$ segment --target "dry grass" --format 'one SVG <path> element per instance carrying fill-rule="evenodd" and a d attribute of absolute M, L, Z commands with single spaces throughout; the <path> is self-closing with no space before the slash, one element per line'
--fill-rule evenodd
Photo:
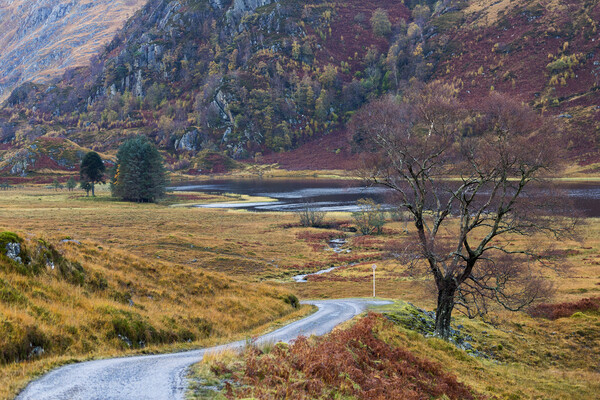
<path fill-rule="evenodd" d="M 276 317 L 286 314 L 294 319 L 305 310 L 290 314 L 291 308 L 283 302 L 264 302 L 269 298 L 278 297 L 291 290 L 303 298 L 371 296 L 372 263 L 377 263 L 377 297 L 405 299 L 430 310 L 436 305 L 422 278 L 414 278 L 397 260 L 384 260 L 384 255 L 403 234 L 404 225 L 398 222 L 385 225 L 384 235 L 369 237 L 358 236 L 348 231 L 349 214 L 331 213 L 327 218 L 333 225 L 328 229 L 299 228 L 296 216 L 284 213 L 255 213 L 168 206 L 172 205 L 232 200 L 226 196 L 182 193 L 161 205 L 114 202 L 102 188 L 97 199 L 86 199 L 80 194 L 41 188 L 22 188 L 0 193 L 0 230 L 13 230 L 32 240 L 44 236 L 68 258 L 79 260 L 87 271 L 101 273 L 110 284 L 106 293 L 98 293 L 63 282 L 49 273 L 35 280 L 15 274 L 2 274 L 2 278 L 25 293 L 30 302 L 26 305 L 6 305 L 0 302 L 2 313 L 26 326 L 38 323 L 39 316 L 33 312 L 30 304 L 45 308 L 56 323 L 41 322 L 48 336 L 63 335 L 74 326 L 80 334 L 64 352 L 38 360 L 7 365 L 2 368 L 1 397 L 11 393 L 35 374 L 71 359 L 130 351 L 123 341 L 109 336 L 113 315 L 106 311 L 109 306 L 118 313 L 134 312 L 158 330 L 169 328 L 168 315 L 177 315 L 176 327 L 195 329 L 188 319 L 196 317 L 211 321 L 215 334 L 203 339 L 198 336 L 194 345 L 203 345 L 250 333 L 255 334 Z M 497 312 L 493 315 L 493 325 L 457 318 L 482 351 L 493 352 L 498 362 L 473 359 L 435 339 L 428 339 L 409 331 L 396 331 L 385 340 L 408 348 L 417 355 L 437 360 L 478 392 L 502 398 L 593 398 L 598 388 L 598 316 L 594 313 L 551 321 L 533 318 L 525 314 Z M 545 274 L 556 286 L 556 302 L 575 302 L 587 297 L 596 297 L 600 289 L 600 220 L 590 218 L 580 232 L 581 240 L 556 243 L 542 237 L 534 238 L 539 247 L 560 253 L 567 252 L 570 268 Z M 359 263 L 310 279 L 308 283 L 289 283 L 291 273 L 353 263 Z M 346 236 L 350 252 L 337 255 L 327 248 L 327 237 Z M 93 342 L 85 336 L 92 321 L 101 321 L 99 341 Z M 82 245 L 57 243 L 66 236 L 81 241 Z M 210 287 L 218 294 L 214 300 L 202 293 Z M 172 345 L 158 341 L 151 349 L 163 349 Z M 269 279 L 270 286 L 243 284 Z M 86 315 L 84 321 L 72 316 L 84 311 Z M 515 244 L 525 244 L 526 238 L 513 238 Z M 131 295 L 134 306 L 125 301 L 127 294 Z"/>
<path fill-rule="evenodd" d="M 247 272 L 257 266 L 258 275 L 267 262 L 258 256 L 245 254 L 244 243 L 260 248 L 270 257 L 285 252 L 275 234 L 265 234 L 266 240 L 258 242 L 265 229 L 280 218 L 268 217 L 263 225 L 256 225 L 247 213 L 229 213 L 196 209 L 179 209 L 161 205 L 128 204 L 110 201 L 105 192 L 96 200 L 77 197 L 72 193 L 40 188 L 25 188 L 0 193 L 0 230 L 14 231 L 24 238 L 26 246 L 32 252 L 38 245 L 37 238 L 43 238 L 66 259 L 79 261 L 85 270 L 85 282 L 81 284 L 70 283 L 48 266 L 40 275 L 18 273 L 6 259 L 0 262 L 0 279 L 7 294 L 0 302 L 0 349 L 5 352 L 7 364 L 0 367 L 0 398 L 8 398 L 36 374 L 73 359 L 114 355 L 135 351 L 156 351 L 177 347 L 198 347 L 251 336 L 279 326 L 285 321 L 305 315 L 309 308 L 296 310 L 284 300 L 290 295 L 287 289 L 239 280 L 228 274 L 207 271 L 199 265 L 220 262 L 211 269 L 228 272 L 240 269 Z M 42 359 L 34 359 L 32 351 L 37 345 L 44 348 Z M 81 243 L 61 242 L 64 238 L 71 238 Z M 309 254 L 311 250 L 300 244 L 299 249 Z M 189 262 L 193 256 L 201 262 Z"/>
<path fill-rule="evenodd" d="M 69 236 L 80 241 L 90 240 L 109 247 L 121 249 L 146 258 L 167 261 L 204 268 L 257 280 L 270 276 L 288 275 L 320 255 L 303 242 L 296 241 L 296 234 L 301 228 L 281 229 L 282 225 L 296 223 L 296 216 L 288 214 L 253 213 L 181 207 L 170 207 L 152 204 L 135 204 L 112 201 L 108 193 L 101 186 L 96 199 L 82 197 L 81 192 L 55 191 L 51 189 L 25 188 L 0 193 L 0 218 L 5 229 L 32 232 L 47 238 L 62 238 Z M 230 197 L 203 195 L 207 199 L 190 199 L 191 203 L 222 201 L 233 201 Z M 181 199 L 174 198 L 172 203 L 182 203 Z"/>

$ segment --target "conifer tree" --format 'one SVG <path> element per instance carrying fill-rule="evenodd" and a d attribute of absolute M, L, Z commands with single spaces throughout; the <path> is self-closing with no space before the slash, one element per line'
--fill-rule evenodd
<path fill-rule="evenodd" d="M 117 160 L 115 168 L 115 172 L 111 182 L 111 189 L 113 196 L 129 201 L 144 202 L 153 202 L 162 197 L 165 192 L 166 180 L 162 157 L 154 145 L 144 136 L 137 136 L 124 142 L 120 147 L 117 154 Z"/>
<path fill-rule="evenodd" d="M 80 169 L 80 175 L 82 182 L 86 182 L 89 183 L 92 194 L 92 196 L 95 196 L 94 187 L 95 183 L 104 183 L 104 178 L 105 166 L 99 154 L 93 151 L 89 151 L 84 157 L 81 164 Z"/>

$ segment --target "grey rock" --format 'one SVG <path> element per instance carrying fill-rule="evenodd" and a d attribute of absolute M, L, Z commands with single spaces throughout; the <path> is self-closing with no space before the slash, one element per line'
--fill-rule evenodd
<path fill-rule="evenodd" d="M 42 356 L 44 354 L 44 350 L 43 347 L 39 346 L 34 346 L 30 351 L 28 355 L 28 358 L 33 358 Z"/>
<path fill-rule="evenodd" d="M 11 242 L 6 244 L 6 256 L 12 260 L 19 263 L 22 263 L 22 258 L 18 255 L 21 253 L 21 249 L 20 244 L 15 242 Z"/>
<path fill-rule="evenodd" d="M 233 6 L 231 12 L 232 15 L 237 19 L 238 19 L 248 13 L 252 13 L 258 8 L 263 6 L 268 5 L 274 2 L 273 0 L 234 0 Z"/>
<path fill-rule="evenodd" d="M 199 144 L 201 135 L 199 134 L 198 130 L 194 129 L 193 130 L 186 132 L 180 139 L 176 140 L 175 145 L 175 149 L 179 151 L 195 151 L 199 150 L 200 146 Z"/>
<path fill-rule="evenodd" d="M 210 2 L 211 6 L 215 9 L 221 9 L 224 7 L 223 0 L 210 0 Z"/>

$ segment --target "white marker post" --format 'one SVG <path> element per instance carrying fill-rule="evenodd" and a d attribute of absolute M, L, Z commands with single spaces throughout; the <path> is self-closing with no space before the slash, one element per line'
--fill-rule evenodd
<path fill-rule="evenodd" d="M 372 265 L 373 273 L 373 297 L 376 297 L 375 282 L 375 276 L 376 264 L 374 264 Z"/>

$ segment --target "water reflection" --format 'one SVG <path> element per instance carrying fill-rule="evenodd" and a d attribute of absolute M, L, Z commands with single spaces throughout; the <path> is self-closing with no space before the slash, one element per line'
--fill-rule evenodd
<path fill-rule="evenodd" d="M 324 211 L 354 211 L 358 208 L 356 203 L 359 198 L 370 198 L 379 203 L 390 207 L 390 191 L 381 187 L 365 187 L 358 181 L 325 180 L 321 179 L 275 179 L 245 180 L 223 179 L 188 184 L 172 188 L 176 191 L 190 191 L 221 194 L 230 193 L 244 194 L 254 196 L 268 197 L 276 200 L 271 202 L 235 203 L 236 202 L 204 205 L 201 207 L 212 208 L 239 208 L 254 211 L 296 211 L 304 207 L 308 201 L 312 206 Z M 570 198 L 574 206 L 584 217 L 600 217 L 600 183 L 559 183 L 560 192 L 554 196 L 564 196 Z M 543 195 L 549 192 L 542 187 L 530 189 L 529 195 Z"/>

